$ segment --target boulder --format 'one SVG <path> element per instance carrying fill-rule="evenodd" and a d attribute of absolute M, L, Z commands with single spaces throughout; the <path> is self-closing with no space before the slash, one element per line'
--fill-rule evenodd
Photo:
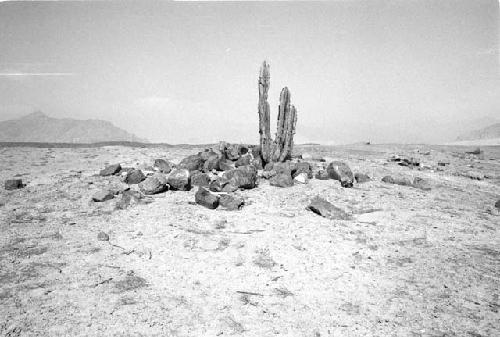
<path fill-rule="evenodd" d="M 302 172 L 295 176 L 293 180 L 294 180 L 294 183 L 305 184 L 307 184 L 309 181 L 309 177 L 307 173 L 306 172 Z"/>
<path fill-rule="evenodd" d="M 193 171 L 197 170 L 199 171 L 203 170 L 204 162 L 205 162 L 201 156 L 197 154 L 198 155 L 191 155 L 185 158 L 179 163 L 178 168 L 181 169 L 186 169 L 189 171 Z"/>
<path fill-rule="evenodd" d="M 102 202 L 113 199 L 115 194 L 114 193 L 114 192 L 108 189 L 102 189 L 104 190 L 97 191 L 92 197 L 92 201 L 97 202 Z"/>
<path fill-rule="evenodd" d="M 483 151 L 478 147 L 476 148 L 471 151 L 466 151 L 467 154 L 479 155 L 482 154 Z"/>
<path fill-rule="evenodd" d="M 199 171 L 195 171 L 191 172 L 191 184 L 194 186 L 199 186 L 208 187 L 210 183 L 210 178 L 208 174 L 207 173 L 203 173 Z"/>
<path fill-rule="evenodd" d="M 236 168 L 233 162 L 225 160 L 226 159 L 220 159 L 218 164 L 221 171 L 227 171 L 232 170 Z"/>
<path fill-rule="evenodd" d="M 207 159 L 204 163 L 203 171 L 205 172 L 209 172 L 215 170 L 219 171 L 220 170 L 219 163 L 220 160 L 218 156 L 216 154 L 207 158 Z"/>
<path fill-rule="evenodd" d="M 237 167 L 249 165 L 251 164 L 252 158 L 249 154 L 247 154 L 240 157 L 236 160 L 235 165 Z"/>
<path fill-rule="evenodd" d="M 161 173 L 163 173 L 167 174 L 171 172 L 174 166 L 174 164 L 164 159 L 155 159 L 154 164 L 153 166 L 157 168 Z"/>
<path fill-rule="evenodd" d="M 214 192 L 222 192 L 223 187 L 229 183 L 227 179 L 221 177 L 217 177 L 209 183 L 209 190 L 213 191 Z"/>
<path fill-rule="evenodd" d="M 170 174 L 167 179 L 167 182 L 170 187 L 171 190 L 178 190 L 187 191 L 191 189 L 191 185 L 190 174 L 189 170 L 185 169 L 174 169 Z"/>
<path fill-rule="evenodd" d="M 225 159 L 231 160 L 233 161 L 238 159 L 240 155 L 240 149 L 240 145 L 236 144 L 230 144 L 225 142 L 221 142 L 219 146 L 219 149 Z M 246 152 L 242 149 L 241 154 L 243 154 L 247 153 L 248 152 L 248 148 L 246 148 Z"/>
<path fill-rule="evenodd" d="M 292 168 L 292 177 L 294 178 L 300 174 L 302 173 L 306 173 L 306 174 L 309 179 L 313 178 L 312 166 L 309 162 L 301 161 L 303 162 L 298 162 L 293 164 L 291 168 Z"/>
<path fill-rule="evenodd" d="M 14 190 L 19 189 L 24 187 L 24 186 L 21 179 L 10 179 L 5 181 L 4 186 L 5 190 Z"/>
<path fill-rule="evenodd" d="M 152 195 L 164 192 L 168 190 L 168 188 L 167 181 L 165 177 L 161 175 L 154 175 L 148 177 L 138 185 L 138 186 L 141 191 L 142 192 L 147 195 Z"/>
<path fill-rule="evenodd" d="M 199 153 L 198 155 L 205 161 L 209 159 L 209 158 L 214 156 L 218 157 L 216 153 L 211 149 L 205 149 L 205 151 Z"/>
<path fill-rule="evenodd" d="M 259 156 L 255 157 L 254 156 L 252 160 L 251 161 L 251 165 L 252 165 L 258 170 L 262 170 L 263 168 L 263 161 L 261 157 Z"/>
<path fill-rule="evenodd" d="M 343 162 L 338 161 L 334 161 L 329 164 L 327 168 L 327 171 L 330 178 L 341 182 L 341 186 L 346 188 L 353 187 L 354 177 L 353 173 L 347 164 Z"/>
<path fill-rule="evenodd" d="M 312 199 L 310 203 L 306 208 L 319 215 L 332 220 L 350 220 L 352 217 L 347 213 L 343 210 L 335 206 L 329 202 L 325 199 L 319 196 L 317 196 Z"/>
<path fill-rule="evenodd" d="M 112 165 L 106 166 L 104 169 L 99 172 L 99 175 L 102 176 L 110 176 L 119 173 L 121 170 L 121 165 L 119 164 L 114 164 Z"/>
<path fill-rule="evenodd" d="M 197 191 L 195 195 L 195 202 L 207 208 L 211 209 L 215 209 L 218 207 L 219 203 L 219 197 L 215 194 L 211 193 L 208 189 L 205 188 L 200 186 Z"/>
<path fill-rule="evenodd" d="M 292 177 L 291 170 L 281 169 L 279 170 L 281 171 L 277 171 L 277 174 L 270 179 L 270 184 L 271 186 L 280 187 L 290 187 L 294 185 L 294 181 Z"/>
<path fill-rule="evenodd" d="M 242 166 L 232 170 L 225 171 L 222 177 L 227 180 L 231 184 L 239 188 L 250 189 L 256 187 L 257 175 L 257 171 L 254 166 L 249 165 L 247 166 Z"/>
<path fill-rule="evenodd" d="M 98 241 L 109 241 L 109 239 L 110 239 L 108 234 L 102 231 L 100 231 L 97 236 Z"/>
<path fill-rule="evenodd" d="M 363 183 L 367 182 L 371 180 L 369 176 L 365 174 L 361 173 L 355 173 L 355 175 L 354 176 L 357 183 Z"/>
<path fill-rule="evenodd" d="M 146 177 L 142 171 L 138 169 L 135 169 L 127 174 L 125 178 L 125 182 L 128 184 L 138 184 L 143 181 Z"/>
<path fill-rule="evenodd" d="M 224 208 L 228 210 L 238 210 L 242 208 L 244 204 L 244 200 L 241 197 L 229 194 L 221 194 L 219 197 L 219 205 Z"/>

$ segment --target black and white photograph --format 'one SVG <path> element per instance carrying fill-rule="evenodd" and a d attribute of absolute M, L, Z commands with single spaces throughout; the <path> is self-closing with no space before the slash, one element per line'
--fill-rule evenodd
<path fill-rule="evenodd" d="M 500 329 L 500 0 L 159 1 L 143 0 L 0 1 L 0 337 L 124 337 L 147 336 L 176 337 L 272 337 L 499 337 Z"/>

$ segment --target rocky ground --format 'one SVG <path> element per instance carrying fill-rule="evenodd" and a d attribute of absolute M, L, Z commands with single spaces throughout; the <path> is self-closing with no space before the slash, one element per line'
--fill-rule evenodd
<path fill-rule="evenodd" d="M 26 187 L 0 192 L 0 336 L 275 336 L 500 336 L 500 217 L 495 204 L 500 198 L 500 147 L 484 147 L 481 154 L 466 154 L 472 148 L 440 146 L 358 145 L 341 147 L 300 146 L 294 152 L 323 156 L 327 163 L 337 159 L 348 164 L 353 171 L 367 174 L 372 179 L 345 189 L 338 180 L 313 180 L 286 188 L 271 186 L 269 180 L 261 178 L 256 188 L 233 192 L 245 200 L 242 210 L 209 209 L 195 203 L 195 188 L 189 191 L 169 191 L 145 197 L 126 207 L 119 207 L 119 196 L 99 203 L 90 199 L 103 189 L 122 189 L 125 184 L 120 176 L 99 176 L 99 171 L 109 164 L 148 169 L 156 158 L 165 158 L 177 163 L 183 158 L 204 149 L 107 147 L 99 148 L 0 148 L 0 182 L 19 177 Z M 322 197 L 349 215 L 348 220 L 332 220 L 319 216 L 306 208 L 315 196 Z M 382 180 L 386 175 L 424 178 L 425 187 L 395 184 Z"/>

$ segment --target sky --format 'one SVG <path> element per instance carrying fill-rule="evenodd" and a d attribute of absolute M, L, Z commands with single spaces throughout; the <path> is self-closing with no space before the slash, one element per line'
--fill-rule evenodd
<path fill-rule="evenodd" d="M 258 143 L 258 72 L 262 61 L 267 60 L 271 68 L 270 102 L 272 130 L 275 130 L 279 93 L 285 85 L 290 89 L 292 102 L 299 111 L 295 143 L 314 142 L 337 144 L 371 141 L 375 143 L 435 143 L 456 139 L 457 133 L 500 120 L 499 0 L 384 1 L 291 2 L 168 2 L 164 1 L 108 2 L 0 2 L 0 120 L 18 118 L 38 109 L 55 118 L 103 119 L 152 142 L 183 143 L 206 143 L 220 141 Z"/>

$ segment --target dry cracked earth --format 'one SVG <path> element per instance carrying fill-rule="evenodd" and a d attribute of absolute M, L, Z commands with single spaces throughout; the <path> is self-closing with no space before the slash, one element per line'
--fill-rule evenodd
<path fill-rule="evenodd" d="M 119 162 L 127 166 L 150 165 L 155 158 L 166 158 L 175 162 L 202 149 L 185 147 L 153 148 L 105 147 L 99 148 L 0 148 L 0 181 L 20 177 L 27 187 L 11 191 L 0 188 L 0 336 L 319 336 L 500 336 L 500 217 L 494 203 L 500 198 L 500 147 L 485 147 L 483 156 L 466 155 L 464 147 L 381 145 L 359 145 L 342 147 L 300 146 L 294 151 L 320 154 L 328 160 L 344 160 L 354 171 L 368 174 L 373 180 L 342 189 L 338 181 L 313 179 L 307 184 L 284 188 L 270 186 L 268 180 L 260 179 L 258 188 L 238 192 L 247 202 L 240 211 L 210 210 L 194 203 L 194 189 L 188 192 L 166 192 L 124 209 L 117 209 L 115 199 L 100 203 L 89 201 L 96 191 L 106 186 L 123 184 L 118 177 L 101 177 L 95 174 L 107 164 Z M 318 216 L 305 208 L 317 194 L 353 215 L 351 220 L 331 220 Z M 427 179 L 433 188 L 429 191 L 381 182 L 386 174 L 399 174 Z M 388 160 L 393 154 L 412 156 L 421 162 L 421 168 L 404 167 Z M 109 234 L 109 241 L 98 241 L 99 231 Z"/>

